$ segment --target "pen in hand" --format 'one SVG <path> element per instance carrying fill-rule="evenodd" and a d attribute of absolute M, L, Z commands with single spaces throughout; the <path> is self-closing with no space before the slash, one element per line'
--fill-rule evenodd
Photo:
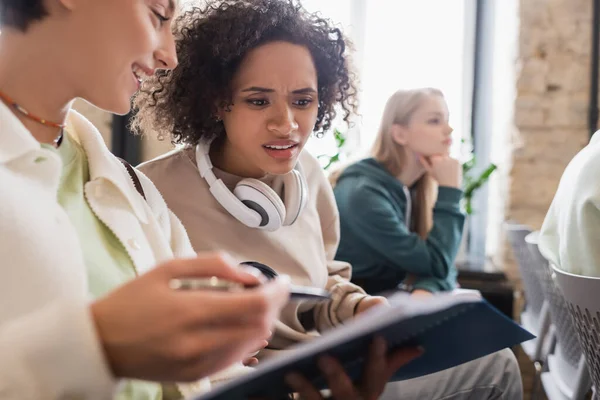
<path fill-rule="evenodd" d="M 182 278 L 172 279 L 169 283 L 170 288 L 174 290 L 212 290 L 234 292 L 256 287 L 259 285 L 247 286 L 237 282 L 230 281 L 214 276 L 206 278 Z M 329 301 L 331 297 L 329 292 L 323 289 L 296 285 L 290 285 L 290 300 Z"/>

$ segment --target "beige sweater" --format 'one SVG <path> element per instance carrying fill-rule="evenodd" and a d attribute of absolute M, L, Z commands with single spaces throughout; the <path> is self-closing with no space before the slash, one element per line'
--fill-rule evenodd
<path fill-rule="evenodd" d="M 162 194 L 168 206 L 179 218 L 187 230 L 195 251 L 216 250 L 226 250 L 240 261 L 256 261 L 266 264 L 281 274 L 289 274 L 293 283 L 327 288 L 333 294 L 333 301 L 315 305 L 307 303 L 290 303 L 283 311 L 268 349 L 283 349 L 292 344 L 314 336 L 315 332 L 307 332 L 298 319 L 298 313 L 312 309 L 317 331 L 323 331 L 353 317 L 355 306 L 365 295 L 364 291 L 350 282 L 351 265 L 334 260 L 339 240 L 339 216 L 332 190 L 317 160 L 304 150 L 299 159 L 308 185 L 309 197 L 308 203 L 298 219 L 293 225 L 271 232 L 247 227 L 230 215 L 213 197 L 206 182 L 200 175 L 196 166 L 194 149 L 189 148 L 168 153 L 139 167 L 154 183 Z M 240 178 L 214 168 L 214 173 L 232 190 Z M 278 177 L 266 177 L 263 181 L 275 188 Z"/>

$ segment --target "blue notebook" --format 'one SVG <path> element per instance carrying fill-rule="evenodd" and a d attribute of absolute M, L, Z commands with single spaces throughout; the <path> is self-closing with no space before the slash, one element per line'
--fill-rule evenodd
<path fill-rule="evenodd" d="M 384 336 L 391 349 L 403 346 L 422 346 L 425 354 L 399 369 L 392 380 L 396 381 L 418 377 L 450 368 L 534 338 L 534 336 L 497 310 L 481 297 L 478 291 L 460 290 L 456 292 L 421 298 L 415 298 L 401 293 L 390 298 L 391 308 L 375 308 L 356 319 L 313 340 L 294 346 L 292 351 L 283 356 L 261 362 L 253 372 L 214 387 L 212 391 L 196 398 L 196 400 L 239 400 L 253 397 L 278 399 L 290 391 L 284 382 L 285 374 L 292 371 L 300 372 L 320 388 L 326 387 L 315 364 L 319 354 L 330 354 L 340 361 L 353 379 L 359 379 L 368 347 L 375 335 Z"/>

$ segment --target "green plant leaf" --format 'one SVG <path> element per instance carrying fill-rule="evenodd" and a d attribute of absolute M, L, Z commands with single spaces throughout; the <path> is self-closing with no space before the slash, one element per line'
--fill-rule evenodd
<path fill-rule="evenodd" d="M 470 170 L 475 166 L 476 161 L 476 157 L 473 155 L 470 159 L 462 164 L 463 174 L 463 175 L 467 175 Z"/>
<path fill-rule="evenodd" d="M 465 199 L 465 212 L 467 215 L 471 215 L 473 213 L 472 206 L 472 202 L 470 197 Z"/>
<path fill-rule="evenodd" d="M 336 147 L 339 149 L 341 149 L 344 145 L 346 141 L 346 138 L 344 133 L 337 129 L 335 129 L 334 132 L 334 138 L 336 143 Z"/>
<path fill-rule="evenodd" d="M 333 132 L 334 137 L 335 141 L 336 147 L 338 151 L 335 155 L 331 156 L 324 154 L 318 155 L 317 158 L 319 160 L 323 160 L 321 159 L 327 160 L 325 165 L 322 169 L 327 170 L 332 166 L 337 163 L 341 160 L 341 155 L 343 154 L 342 149 L 346 142 L 346 138 L 345 133 L 341 132 L 337 127 Z"/>
<path fill-rule="evenodd" d="M 471 182 L 469 186 L 465 188 L 465 197 L 471 197 L 473 192 L 474 191 L 482 186 L 488 181 L 490 176 L 497 168 L 496 164 L 491 164 L 472 182 Z"/>

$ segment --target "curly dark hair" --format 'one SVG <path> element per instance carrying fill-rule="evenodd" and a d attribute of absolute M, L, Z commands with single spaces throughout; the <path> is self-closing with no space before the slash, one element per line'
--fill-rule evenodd
<path fill-rule="evenodd" d="M 47 11 L 44 6 L 43 0 L 0 0 L 0 26 L 10 26 L 18 29 L 22 31 L 26 31 L 30 24 L 35 21 L 40 20 L 47 15 Z"/>
<path fill-rule="evenodd" d="M 142 133 L 154 132 L 161 136 L 168 131 L 174 144 L 196 145 L 201 139 L 212 140 L 225 134 L 224 125 L 215 118 L 220 107 L 225 109 L 232 104 L 231 82 L 244 57 L 253 49 L 270 42 L 281 40 L 307 47 L 311 54 L 317 71 L 319 104 L 314 133 L 320 137 L 330 128 L 337 111 L 342 111 L 345 123 L 357 109 L 356 87 L 350 65 L 346 39 L 340 30 L 329 21 L 316 14 L 309 13 L 295 0 L 222 0 L 203 7 L 196 7 L 180 15 L 175 23 L 176 47 L 179 64 L 173 71 L 161 71 L 145 82 L 142 89 L 134 98 L 135 113 L 131 126 L 134 131 Z"/>

